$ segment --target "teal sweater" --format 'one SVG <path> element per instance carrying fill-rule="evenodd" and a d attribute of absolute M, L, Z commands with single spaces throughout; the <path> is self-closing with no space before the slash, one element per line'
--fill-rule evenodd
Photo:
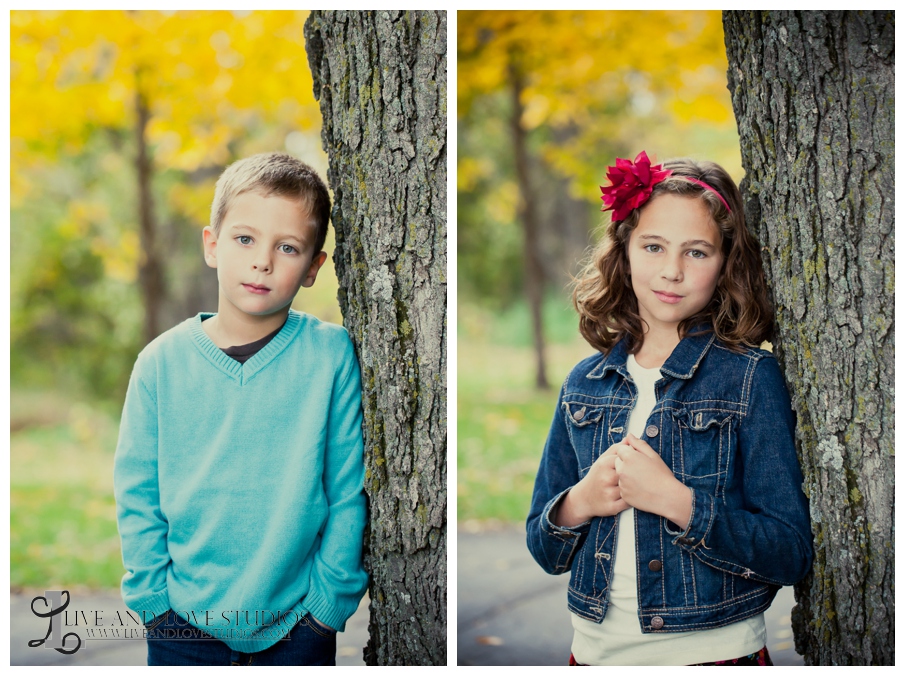
<path fill-rule="evenodd" d="M 362 539 L 366 516 L 362 433 L 360 371 L 346 330 L 291 310 L 283 329 L 244 365 L 227 356 L 205 335 L 200 313 L 152 341 L 139 355 L 129 383 L 115 459 L 114 485 L 124 564 L 122 594 L 127 607 L 149 619 L 172 608 L 197 627 L 225 641 L 234 651 L 257 652 L 277 642 L 305 612 L 341 631 L 365 592 L 367 577 L 362 564 Z"/>

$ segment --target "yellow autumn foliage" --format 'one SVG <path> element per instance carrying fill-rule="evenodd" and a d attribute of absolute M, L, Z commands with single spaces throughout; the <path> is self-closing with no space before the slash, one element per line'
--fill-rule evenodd
<path fill-rule="evenodd" d="M 115 176 L 135 177 L 137 105 L 140 99 L 151 114 L 144 134 L 157 175 L 169 169 L 190 173 L 207 166 L 221 166 L 235 159 L 236 148 L 253 135 L 281 145 L 288 132 L 318 129 L 320 120 L 302 34 L 307 11 L 14 11 L 10 12 L 10 78 L 11 196 L 14 207 L 46 199 L 50 188 L 45 179 L 57 164 L 73 167 L 91 139 L 109 129 L 118 140 L 101 160 L 102 180 L 112 185 Z M 110 279 L 135 282 L 140 253 L 137 212 L 125 219 L 107 214 L 106 192 L 84 193 L 66 206 L 66 213 L 56 225 L 57 234 L 68 241 L 89 237 L 91 253 L 100 258 Z M 180 182 L 166 190 L 168 203 L 159 213 L 168 209 L 201 226 L 207 223 L 214 177 Z M 137 184 L 131 199 L 137 204 Z"/>
<path fill-rule="evenodd" d="M 570 118 L 598 101 L 599 85 L 605 83 L 617 94 L 629 87 L 625 76 L 631 73 L 645 73 L 654 92 L 672 92 L 686 101 L 725 89 L 726 56 L 722 44 L 720 12 L 658 11 L 498 11 L 484 10 L 458 12 L 458 44 L 459 48 L 458 87 L 460 114 L 466 110 L 474 96 L 503 88 L 508 80 L 510 64 L 515 63 L 528 77 L 523 103 L 530 108 L 532 99 L 542 97 L 547 100 L 548 118 L 563 113 Z M 725 105 L 722 110 L 703 110 L 705 119 L 724 119 L 732 113 Z"/>
<path fill-rule="evenodd" d="M 656 141 L 661 159 L 679 154 L 702 154 L 723 163 L 736 175 L 740 170 L 732 109 L 726 82 L 727 65 L 720 11 L 588 11 L 570 10 L 504 11 L 458 11 L 458 117 L 479 128 L 484 122 L 469 115 L 478 98 L 502 94 L 509 88 L 515 71 L 524 77 L 522 126 L 527 130 L 558 129 L 570 132 L 544 144 L 540 154 L 559 173 L 570 178 L 576 194 L 586 195 L 602 177 L 603 161 L 611 161 L 614 150 L 632 158 L 648 141 Z M 713 140 L 696 153 L 688 151 L 684 141 L 697 128 L 709 128 Z M 472 173 L 466 171 L 458 189 L 465 190 Z M 712 152 L 724 146 L 726 152 Z"/>
<path fill-rule="evenodd" d="M 158 165 L 187 170 L 228 160 L 230 143 L 247 132 L 248 126 L 264 119 L 308 130 L 319 124 L 319 112 L 312 93 L 312 82 L 304 51 L 303 25 L 308 12 L 298 11 L 237 12 L 223 11 L 16 11 L 10 12 L 11 134 L 16 162 L 26 153 L 54 153 L 62 149 L 75 151 L 97 127 L 134 128 L 137 96 L 146 102 L 152 114 L 148 134 Z M 27 187 L 14 185 L 14 191 Z"/>

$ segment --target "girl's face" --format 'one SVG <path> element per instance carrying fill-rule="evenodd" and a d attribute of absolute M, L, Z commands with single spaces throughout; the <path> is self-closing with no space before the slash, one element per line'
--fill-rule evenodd
<path fill-rule="evenodd" d="M 699 199 L 680 196 L 666 193 L 653 199 L 641 210 L 638 224 L 630 237 L 627 249 L 632 286 L 638 302 L 640 316 L 648 324 L 651 332 L 667 332 L 671 336 L 677 335 L 679 323 L 706 307 L 714 294 L 722 268 L 721 237 L 706 205 Z"/>

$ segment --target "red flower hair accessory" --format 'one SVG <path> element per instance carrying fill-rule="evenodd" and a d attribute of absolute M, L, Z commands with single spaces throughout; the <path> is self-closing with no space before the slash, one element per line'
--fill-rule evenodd
<path fill-rule="evenodd" d="M 642 206 L 650 197 L 653 187 L 667 178 L 673 172 L 669 170 L 661 170 L 662 164 L 652 166 L 645 151 L 641 151 L 632 162 L 627 159 L 617 158 L 615 167 L 609 166 L 607 170 L 607 177 L 612 185 L 605 187 L 601 186 L 602 196 L 601 198 L 605 205 L 602 211 L 613 209 L 612 222 L 620 221 L 626 218 L 632 210 Z"/>

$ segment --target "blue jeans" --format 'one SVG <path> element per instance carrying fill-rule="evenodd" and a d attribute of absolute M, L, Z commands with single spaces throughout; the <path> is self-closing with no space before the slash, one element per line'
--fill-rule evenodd
<path fill-rule="evenodd" d="M 336 633 L 317 624 L 309 614 L 304 617 L 290 630 L 286 637 L 263 651 L 252 653 L 244 653 L 233 650 L 225 643 L 190 624 L 182 617 L 170 610 L 162 617 L 155 618 L 148 627 L 148 666 L 159 666 L 249 665 L 256 666 L 303 666 L 314 665 L 335 666 Z"/>

